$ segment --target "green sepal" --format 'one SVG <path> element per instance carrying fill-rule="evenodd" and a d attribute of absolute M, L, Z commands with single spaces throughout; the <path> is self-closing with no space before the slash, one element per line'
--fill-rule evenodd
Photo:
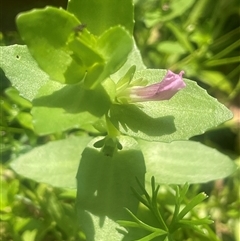
<path fill-rule="evenodd" d="M 117 91 L 119 91 L 119 92 L 127 86 L 128 86 L 132 79 L 136 70 L 136 65 L 132 65 L 134 66 L 131 66 L 124 76 L 122 78 L 121 77 L 117 83 L 116 88 L 117 86 Z"/>

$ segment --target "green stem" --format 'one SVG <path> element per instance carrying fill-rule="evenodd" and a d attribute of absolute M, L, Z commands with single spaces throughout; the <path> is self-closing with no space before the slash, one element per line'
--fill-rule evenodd
<path fill-rule="evenodd" d="M 107 115 L 107 113 L 105 116 L 106 124 L 108 135 L 108 136 L 113 138 L 120 135 L 120 133 L 115 127 L 112 123 Z"/>

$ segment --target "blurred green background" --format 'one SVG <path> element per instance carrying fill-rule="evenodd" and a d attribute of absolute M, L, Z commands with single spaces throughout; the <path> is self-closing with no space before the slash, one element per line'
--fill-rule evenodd
<path fill-rule="evenodd" d="M 184 69 L 186 77 L 196 81 L 211 95 L 231 109 L 234 114 L 234 118 L 223 125 L 202 135 L 191 138 L 214 148 L 232 157 L 235 162 L 240 166 L 240 135 L 239 131 L 240 119 L 240 84 L 239 80 L 240 68 L 240 25 L 240 4 L 238 0 L 219 0 L 215 1 L 207 0 L 135 0 L 135 29 L 134 33 L 137 45 L 141 52 L 145 65 L 149 68 L 166 68 L 176 72 Z M 1 181 L 0 240 L 28 241 L 37 240 L 83 240 L 84 235 L 77 225 L 74 208 L 76 190 L 63 190 L 25 179 L 19 176 L 8 167 L 10 161 L 21 154 L 47 142 L 64 138 L 68 133 L 61 133 L 40 137 L 35 134 L 32 127 L 30 114 L 31 104 L 19 96 L 16 90 L 10 87 L 10 83 L 1 70 L 0 74 L 1 82 L 0 101 L 1 105 L 0 120 Z M 211 240 L 240 241 L 240 228 L 239 171 L 228 178 L 205 184 L 192 185 L 189 198 L 201 191 L 205 191 L 210 197 L 203 203 L 199 211 L 211 216 L 215 222 L 211 227 Z M 5 0 L 0 3 L 1 14 L 0 45 L 23 44 L 16 30 L 15 17 L 20 12 L 49 5 L 66 7 L 68 1 L 62 0 L 18 0 Z M 167 205 L 167 194 L 162 193 L 162 198 Z M 183 240 L 193 241 L 195 237 L 187 237 Z"/>

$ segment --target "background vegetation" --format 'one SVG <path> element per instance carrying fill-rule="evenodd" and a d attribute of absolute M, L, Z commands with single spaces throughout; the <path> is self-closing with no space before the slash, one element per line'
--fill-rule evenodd
<path fill-rule="evenodd" d="M 234 114 L 234 118 L 226 124 L 193 139 L 215 148 L 232 157 L 239 166 L 240 140 L 239 128 L 240 118 L 240 90 L 239 75 L 240 71 L 239 60 L 240 40 L 239 15 L 239 2 L 235 0 L 226 1 L 222 0 L 215 1 L 205 0 L 200 1 L 188 0 L 137 0 L 135 4 L 135 38 L 146 65 L 150 68 L 166 68 L 176 71 L 184 70 L 187 77 L 195 80 L 213 96 L 230 108 Z M 8 166 L 11 160 L 34 147 L 41 145 L 50 140 L 62 139 L 67 133 L 59 133 L 42 137 L 37 136 L 34 132 L 30 120 L 30 103 L 19 97 L 17 91 L 10 87 L 10 83 L 1 71 L 1 111 L 0 115 L 1 163 L 1 171 L 0 240 L 28 241 L 35 240 L 36 232 L 39 240 L 84 240 L 84 235 L 78 227 L 74 214 L 75 191 L 59 189 L 22 178 L 13 172 Z M 239 171 L 226 179 L 204 184 L 191 185 L 188 195 L 189 199 L 201 191 L 206 192 L 210 197 L 199 206 L 196 212 L 204 216 L 210 215 L 214 222 L 208 231 L 210 240 L 239 241 L 240 220 L 239 213 L 240 208 L 239 191 Z M 19 1 L 12 3 L 12 1 L 6 1 L 3 7 L 3 19 L 1 29 L 1 45 L 23 44 L 15 30 L 14 18 L 17 13 L 35 7 L 42 7 L 46 5 L 57 5 L 66 6 L 66 2 L 52 1 Z M 172 200 L 171 193 L 167 187 L 162 186 L 159 201 L 166 213 Z M 179 234 L 180 240 L 197 240 L 193 238 L 187 238 L 191 234 Z"/>

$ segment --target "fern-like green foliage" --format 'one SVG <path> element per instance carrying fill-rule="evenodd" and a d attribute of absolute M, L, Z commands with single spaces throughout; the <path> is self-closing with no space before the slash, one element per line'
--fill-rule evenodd
<path fill-rule="evenodd" d="M 129 231 L 129 235 L 135 236 L 133 229 L 138 229 L 146 231 L 146 235 L 138 239 L 133 240 L 140 241 L 160 240 L 165 241 L 174 241 L 179 230 L 185 231 L 190 230 L 194 230 L 197 235 L 201 235 L 205 236 L 204 229 L 199 228 L 214 222 L 207 217 L 203 218 L 194 217 L 191 213 L 195 207 L 208 197 L 205 193 L 200 193 L 190 200 L 191 201 L 186 202 L 186 195 L 189 189 L 189 184 L 187 183 L 181 188 L 175 184 L 172 188 L 172 191 L 174 191 L 174 207 L 173 211 L 170 216 L 166 216 L 164 212 L 160 211 L 158 199 L 160 186 L 155 184 L 155 179 L 156 178 L 152 177 L 151 182 L 151 196 L 137 179 L 138 184 L 144 195 L 140 195 L 134 188 L 132 190 L 135 196 L 144 206 L 148 208 L 154 218 L 155 222 L 153 224 L 149 224 L 139 218 L 135 215 L 128 209 L 126 209 L 133 221 L 125 220 L 119 220 L 118 223 L 122 226 L 126 227 Z"/>

